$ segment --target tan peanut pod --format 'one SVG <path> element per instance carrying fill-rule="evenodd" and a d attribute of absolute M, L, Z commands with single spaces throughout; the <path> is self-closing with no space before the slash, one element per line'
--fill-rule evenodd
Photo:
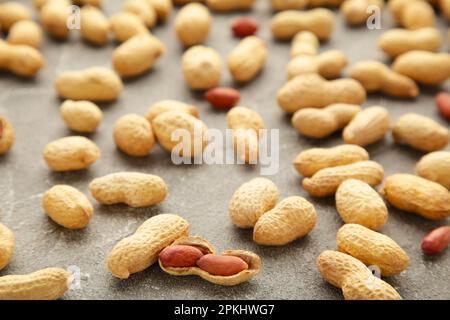
<path fill-rule="evenodd" d="M 338 250 L 348 254 L 356 258 L 368 266 L 373 265 L 379 267 L 382 276 L 390 276 L 398 274 L 405 270 L 410 265 L 410 260 L 408 256 L 400 246 L 393 240 L 389 237 L 358 224 L 346 224 L 339 229 L 337 236 L 337 242 Z"/>
<path fill-rule="evenodd" d="M 193 267 L 185 267 L 181 268 L 169 267 L 165 267 L 159 259 L 159 264 L 162 270 L 170 275 L 179 276 L 183 276 L 196 275 L 209 282 L 224 286 L 233 286 L 248 281 L 256 275 L 258 274 L 261 268 L 261 258 L 253 252 L 241 250 L 228 250 L 221 253 L 221 255 L 238 257 L 244 261 L 248 266 L 248 268 L 236 274 L 229 276 L 225 276 L 213 275 L 197 266 Z M 191 237 L 183 237 L 176 240 L 170 246 L 183 245 L 193 246 L 200 249 L 205 254 L 215 254 L 215 250 L 211 244 L 202 238 L 189 236 Z"/>
<path fill-rule="evenodd" d="M 439 1 L 439 5 L 442 12 L 442 13 L 449 22 L 450 20 L 450 1 L 448 0 L 437 0 Z"/>
<path fill-rule="evenodd" d="M 334 79 L 340 77 L 342 71 L 348 63 L 348 60 L 342 51 L 336 50 L 330 50 L 315 56 L 298 56 L 291 60 L 286 67 L 287 73 L 287 77 L 289 80 L 297 76 L 312 73 L 316 73 L 327 79 Z"/>
<path fill-rule="evenodd" d="M 61 116 L 64 121 L 68 127 L 72 130 L 79 132 L 86 132 L 88 133 L 95 132 L 103 118 L 103 114 L 101 110 L 98 106 L 91 102 L 87 101 L 77 101 L 67 100 L 61 105 L 60 112 Z"/>
<path fill-rule="evenodd" d="M 345 1 L 343 0 L 309 0 L 308 5 L 310 7 L 339 7 Z"/>
<path fill-rule="evenodd" d="M 171 0 L 146 0 L 146 2 L 152 6 L 155 10 L 157 17 L 158 21 L 163 22 L 169 17 L 172 12 L 173 7 L 172 2 Z"/>
<path fill-rule="evenodd" d="M 209 8 L 214 11 L 219 12 L 220 12 L 243 11 L 252 9 L 253 6 L 255 2 L 255 0 L 206 0 L 206 3 Z"/>
<path fill-rule="evenodd" d="M 361 111 L 361 107 L 357 105 L 345 104 L 333 104 L 322 109 L 312 108 L 301 109 L 294 113 L 291 122 L 294 128 L 303 135 L 312 138 L 324 138 L 343 128 Z"/>
<path fill-rule="evenodd" d="M 293 10 L 302 9 L 306 7 L 308 3 L 308 0 L 271 0 L 271 5 L 273 10 L 276 11 Z"/>
<path fill-rule="evenodd" d="M 11 27 L 15 24 L 20 21 L 27 20 L 32 20 L 32 15 L 28 8 L 21 3 L 12 1 L 8 1 L 0 4 L 0 26 L 1 30 L 5 31 L 9 31 Z"/>
<path fill-rule="evenodd" d="M 340 10 L 347 24 L 351 26 L 357 26 L 362 25 L 366 23 L 369 17 L 374 13 L 373 10 L 374 7 L 378 7 L 380 11 L 384 6 L 384 0 L 346 0 L 341 4 Z"/>
<path fill-rule="evenodd" d="M 388 177 L 383 188 L 380 192 L 390 204 L 399 209 L 407 212 L 414 213 L 431 220 L 439 220 L 447 218 L 450 214 L 450 192 L 443 186 L 435 182 L 410 174 L 396 174 Z"/>
<path fill-rule="evenodd" d="M 38 10 L 40 10 L 44 4 L 45 4 L 50 0 L 32 0 L 32 3 L 34 7 Z"/>
<path fill-rule="evenodd" d="M 327 9 L 319 8 L 314 10 L 302 11 L 289 10 L 278 13 L 272 18 L 270 27 L 273 35 L 275 38 L 283 40 L 288 40 L 295 36 L 299 31 L 309 31 L 313 33 L 321 40 L 328 40 L 331 36 L 334 26 L 334 13 Z"/>
<path fill-rule="evenodd" d="M 161 251 L 179 238 L 188 236 L 189 230 L 189 225 L 187 221 L 178 215 L 170 214 L 160 214 L 147 220 L 139 227 L 133 235 L 123 239 L 116 244 L 109 254 L 107 260 L 107 265 L 108 269 L 114 276 L 122 279 L 126 279 L 132 274 L 142 271 L 146 269 L 158 260 L 158 256 Z"/>
<path fill-rule="evenodd" d="M 128 12 L 134 14 L 140 18 L 145 25 L 149 28 L 153 27 L 157 21 L 157 15 L 155 10 L 153 6 L 148 4 L 147 0 L 126 0 L 123 5 L 122 12 Z"/>
<path fill-rule="evenodd" d="M 148 155 L 155 143 L 155 140 L 151 124 L 144 117 L 134 114 L 130 114 L 123 116 L 117 120 L 114 126 L 114 132 L 113 134 L 115 143 L 120 150 L 129 155 L 138 157 Z"/>
<path fill-rule="evenodd" d="M 185 52 L 182 57 L 182 69 L 185 81 L 190 88 L 194 90 L 206 90 L 218 86 L 221 78 L 223 65 L 221 57 L 214 49 L 202 46 L 201 45 L 192 47 Z"/>
<path fill-rule="evenodd" d="M 41 53 L 33 47 L 25 45 L 12 45 L 0 39 L 0 70 L 5 70 L 22 77 L 34 77 L 43 66 L 44 66 L 45 62 L 43 57 Z"/>
<path fill-rule="evenodd" d="M 435 25 L 435 15 L 433 7 L 425 0 L 393 0 L 389 2 L 389 8 L 394 17 L 399 24 L 405 28 L 413 30 L 422 28 L 427 27 L 431 27 Z"/>
<path fill-rule="evenodd" d="M 164 149 L 184 157 L 194 157 L 201 154 L 208 143 L 207 133 L 208 129 L 204 122 L 189 114 L 177 111 L 168 111 L 157 116 L 152 122 L 153 129 L 158 141 Z M 184 133 L 189 135 L 190 137 L 189 141 L 184 141 L 182 136 L 171 137 L 178 130 L 184 130 Z"/>
<path fill-rule="evenodd" d="M 69 137 L 61 138 L 46 145 L 43 153 L 45 161 L 50 169 L 57 172 L 82 170 L 87 168 L 94 163 L 100 158 L 100 151 L 96 144 L 87 138 L 80 136 L 71 136 Z"/>
<path fill-rule="evenodd" d="M 419 89 L 414 81 L 410 78 L 394 71 L 382 63 L 374 60 L 366 60 L 353 65 L 350 71 L 350 76 L 361 83 L 367 92 L 376 92 L 380 91 L 389 96 L 404 98 L 416 98 L 419 94 Z"/>
<path fill-rule="evenodd" d="M 123 77 L 131 77 L 140 75 L 150 70 L 158 59 L 165 53 L 166 49 L 163 43 L 156 37 L 150 34 L 139 34 L 126 41 L 116 48 L 113 54 L 113 65 L 118 74 Z"/>
<path fill-rule="evenodd" d="M 317 219 L 316 211 L 313 205 L 304 198 L 296 196 L 292 196 L 284 199 L 272 209 L 261 216 L 257 221 L 254 227 L 253 234 L 253 240 L 257 243 L 261 245 L 278 246 L 285 245 L 308 234 L 315 226 Z"/>
<path fill-rule="evenodd" d="M 398 292 L 390 285 L 386 282 L 375 276 L 370 277 L 365 279 L 357 276 L 351 276 L 342 284 L 342 289 L 345 300 L 402 300 L 402 299 Z"/>
<path fill-rule="evenodd" d="M 366 92 L 360 83 L 353 79 L 341 79 L 328 81 L 319 75 L 315 74 L 309 74 L 296 77 L 285 84 L 277 93 L 277 100 L 279 105 L 285 112 L 292 113 L 303 108 L 322 108 L 336 103 L 340 103 L 361 105 L 366 100 Z"/>
<path fill-rule="evenodd" d="M 123 84 L 121 80 L 114 71 L 103 67 L 92 67 L 87 69 L 74 71 L 68 71 L 63 73 L 58 76 L 55 82 L 55 87 L 60 97 L 73 100 L 104 101 L 112 101 L 117 99 L 123 90 Z"/>
<path fill-rule="evenodd" d="M 201 44 L 205 41 L 209 34 L 211 27 L 212 18 L 207 7 L 199 3 L 190 3 L 182 8 L 179 12 L 175 20 L 174 25 L 175 31 L 178 38 L 182 45 L 186 47 Z"/>
<path fill-rule="evenodd" d="M 9 275 L 0 277 L 0 300 L 55 300 L 63 296 L 67 292 L 72 281 L 72 277 L 66 270 L 59 268 L 47 268 L 25 275 Z"/>
<path fill-rule="evenodd" d="M 305 177 L 310 177 L 322 169 L 334 167 L 351 164 L 357 162 L 369 160 L 369 154 L 364 148 L 354 145 L 340 145 L 340 146 L 329 148 L 314 148 L 306 150 L 298 154 L 293 163 L 295 168 L 299 174 Z"/>
<path fill-rule="evenodd" d="M 11 148 L 14 143 L 15 139 L 15 134 L 14 129 L 12 125 L 9 120 L 2 116 L 0 116 L 0 155 L 6 154 Z"/>
<path fill-rule="evenodd" d="M 450 54 L 446 53 L 434 53 L 426 51 L 409 51 L 397 57 L 392 66 L 393 70 L 410 78 L 419 83 L 426 85 L 437 85 L 441 84 L 450 78 Z"/>
<path fill-rule="evenodd" d="M 266 178 L 255 178 L 241 185 L 234 193 L 229 203 L 229 216 L 233 224 L 241 228 L 252 228 L 263 214 L 272 209 L 277 203 L 279 196 L 279 191 L 276 185 L 270 180 Z"/>
<path fill-rule="evenodd" d="M 183 6 L 190 3 L 201 2 L 206 2 L 203 0 L 172 0 L 173 4 L 177 6 Z"/>
<path fill-rule="evenodd" d="M 86 227 L 89 223 L 93 213 L 93 209 L 92 205 L 85 195 L 79 191 L 77 189 L 67 185 L 56 185 L 44 193 L 42 205 L 45 213 L 56 223 L 68 229 L 81 229 Z"/>
<path fill-rule="evenodd" d="M 91 5 L 92 6 L 101 7 L 102 5 L 102 1 L 104 0 L 72 0 L 74 4 L 81 6 Z"/>
<path fill-rule="evenodd" d="M 145 207 L 161 203 L 165 198 L 167 194 L 167 186 L 163 179 L 158 176 L 154 175 L 135 172 L 118 172 L 94 179 L 90 184 L 89 187 L 91 193 L 98 203 L 108 205 L 123 203 L 131 207 Z"/>
<path fill-rule="evenodd" d="M 390 120 L 388 111 L 384 107 L 374 106 L 363 110 L 357 114 L 343 131 L 343 139 L 348 144 L 354 144 L 364 146 L 374 143 L 384 138 L 390 127 Z"/>
<path fill-rule="evenodd" d="M 388 211 L 384 202 L 378 193 L 369 185 L 359 180 L 350 179 L 343 182 L 338 188 L 336 194 L 336 208 L 342 219 L 346 223 L 353 223 L 361 225 L 374 230 L 379 230 L 384 226 L 388 218 Z"/>
<path fill-rule="evenodd" d="M 41 27 L 35 22 L 31 20 L 23 20 L 14 24 L 10 29 L 7 40 L 9 44 L 20 45 L 25 45 L 33 47 L 37 49 L 41 46 L 43 39 L 43 33 Z"/>
<path fill-rule="evenodd" d="M 100 46 L 104 45 L 108 42 L 108 38 L 110 29 L 110 22 L 106 17 L 101 10 L 93 6 L 88 5 L 81 8 L 80 13 L 80 32 L 82 39 L 92 44 Z"/>
<path fill-rule="evenodd" d="M 415 30 L 397 29 L 392 29 L 385 32 L 378 38 L 378 47 L 382 49 L 386 54 L 393 58 L 409 51 L 418 50 L 434 52 L 438 52 L 442 45 L 443 41 L 441 34 L 435 27 L 428 27 Z"/>
<path fill-rule="evenodd" d="M 228 67 L 234 80 L 238 82 L 247 82 L 251 80 L 259 73 L 266 63 L 268 53 L 265 43 L 259 38 L 255 36 L 250 36 L 243 39 L 231 52 L 228 57 Z"/>
<path fill-rule="evenodd" d="M 149 34 L 149 31 L 142 20 L 137 16 L 131 13 L 127 12 L 119 12 L 110 18 L 111 29 L 117 42 L 124 42 L 137 35 L 142 34 Z"/>
<path fill-rule="evenodd" d="M 324 197 L 331 196 L 335 194 L 340 184 L 346 180 L 351 179 L 356 179 L 365 182 L 371 186 L 375 186 L 381 183 L 383 179 L 384 173 L 383 167 L 375 161 L 362 161 L 355 163 L 323 169 L 314 174 L 311 178 L 305 178 L 302 183 L 305 190 L 313 197 Z"/>
<path fill-rule="evenodd" d="M 291 57 L 293 58 L 297 56 L 303 56 L 305 55 L 310 56 L 314 56 L 318 53 L 318 49 L 320 45 L 319 40 L 315 34 L 309 31 L 299 31 L 293 38 L 291 46 Z"/>
<path fill-rule="evenodd" d="M 14 253 L 15 245 L 15 237 L 13 233 L 9 228 L 4 225 L 0 223 L 0 270 L 4 269 L 9 263 L 11 260 Z"/>
<path fill-rule="evenodd" d="M 68 27 L 68 22 L 70 19 L 71 12 L 70 7 L 71 3 L 67 0 L 50 0 L 41 7 L 40 13 L 40 17 L 41 23 L 45 31 L 52 37 L 58 40 L 65 40 L 69 37 L 70 33 L 70 29 Z"/>
<path fill-rule="evenodd" d="M 432 119 L 418 114 L 409 113 L 400 117 L 392 130 L 394 141 L 399 144 L 405 144 L 410 146 L 415 149 L 426 152 L 436 151 L 444 148 L 448 144 L 450 137 L 449 130 Z"/>
<path fill-rule="evenodd" d="M 197 118 L 199 117 L 199 111 L 196 106 L 187 104 L 183 102 L 174 100 L 163 100 L 155 103 L 149 108 L 145 116 L 148 121 L 151 122 L 159 115 L 165 112 L 172 111 L 185 112 L 183 113 L 189 114 Z"/>
<path fill-rule="evenodd" d="M 227 123 L 229 128 L 233 130 L 233 138 L 234 148 L 241 159 L 247 163 L 251 163 L 259 157 L 259 142 L 260 130 L 265 128 L 264 120 L 262 118 L 257 112 L 246 107 L 233 107 L 227 114 Z"/>
<path fill-rule="evenodd" d="M 450 151 L 436 151 L 428 154 L 422 157 L 416 166 L 416 173 L 420 176 L 424 178 L 438 183 L 442 185 L 448 189 L 450 189 Z"/>

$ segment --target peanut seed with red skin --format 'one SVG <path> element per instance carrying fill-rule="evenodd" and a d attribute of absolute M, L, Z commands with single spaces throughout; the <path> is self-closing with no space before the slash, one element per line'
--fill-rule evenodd
<path fill-rule="evenodd" d="M 202 251 L 195 247 L 186 245 L 177 245 L 165 248 L 159 255 L 159 259 L 164 267 L 172 267 L 176 268 L 191 267 L 195 267 L 197 262 L 203 255 Z"/>
<path fill-rule="evenodd" d="M 239 273 L 249 268 L 245 261 L 238 257 L 221 255 L 208 254 L 205 255 L 196 262 L 198 267 L 212 275 L 221 276 L 231 276 Z"/>
<path fill-rule="evenodd" d="M 422 251 L 426 254 L 430 255 L 437 254 L 441 252 L 449 245 L 450 241 L 450 226 L 443 226 L 445 227 L 440 227 L 430 232 L 423 240 L 421 246 Z"/>
<path fill-rule="evenodd" d="M 445 92 L 440 92 L 436 97 L 436 104 L 441 115 L 445 118 L 450 121 L 450 94 Z"/>
<path fill-rule="evenodd" d="M 214 88 L 207 91 L 205 95 L 206 100 L 210 103 L 212 107 L 216 109 L 225 110 L 230 109 L 237 105 L 240 99 L 240 92 L 232 88 L 218 87 L 219 88 Z"/>
<path fill-rule="evenodd" d="M 235 37 L 242 38 L 253 35 L 257 32 L 259 27 L 257 22 L 254 20 L 250 18 L 243 17 L 238 19 L 233 22 L 231 27 Z"/>

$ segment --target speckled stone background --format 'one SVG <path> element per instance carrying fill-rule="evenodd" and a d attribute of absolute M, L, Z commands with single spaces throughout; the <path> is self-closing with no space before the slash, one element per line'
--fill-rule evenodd
<path fill-rule="evenodd" d="M 198 105 L 202 118 L 209 127 L 226 129 L 225 113 L 213 111 L 200 95 L 191 92 L 184 84 L 180 70 L 181 47 L 176 40 L 172 26 L 174 14 L 166 24 L 155 27 L 154 32 L 167 46 L 167 53 L 156 65 L 153 71 L 141 77 L 127 81 L 124 92 L 117 102 L 102 106 L 105 118 L 97 133 L 88 136 L 101 147 L 102 158 L 88 170 L 74 173 L 53 173 L 48 170 L 42 158 L 43 147 L 52 140 L 72 134 L 61 121 L 58 110 L 61 103 L 51 85 L 56 75 L 63 71 L 100 65 L 110 67 L 113 44 L 103 48 L 94 48 L 80 41 L 75 33 L 69 41 L 61 43 L 46 39 L 43 52 L 48 64 L 34 80 L 22 80 L 5 73 L 0 73 L 0 112 L 12 121 L 16 129 L 17 141 L 10 153 L 0 158 L 0 221 L 13 229 L 17 239 L 17 246 L 13 261 L 0 275 L 27 273 L 50 266 L 78 266 L 84 275 L 79 289 L 68 292 L 64 298 L 74 299 L 342 299 L 340 291 L 324 282 L 315 268 L 315 259 L 323 250 L 336 248 L 335 235 L 342 223 L 335 209 L 333 199 L 322 200 L 310 199 L 301 186 L 301 180 L 290 163 L 298 152 L 313 147 L 328 147 L 343 143 L 339 135 L 318 142 L 300 137 L 290 126 L 289 119 L 277 106 L 275 98 L 277 90 L 285 81 L 284 69 L 289 59 L 290 44 L 272 41 L 268 25 L 272 14 L 268 2 L 260 0 L 250 15 L 261 23 L 260 35 L 268 44 L 270 56 L 264 72 L 250 83 L 240 88 L 242 95 L 241 104 L 257 110 L 263 117 L 268 127 L 280 129 L 280 168 L 278 173 L 270 178 L 279 186 L 282 196 L 301 195 L 313 201 L 319 214 L 316 228 L 305 238 L 283 247 L 260 247 L 253 243 L 251 230 L 238 230 L 230 222 L 227 215 L 228 200 L 239 185 L 259 174 L 259 168 L 233 165 L 173 166 L 169 155 L 157 146 L 147 158 L 131 158 L 116 150 L 112 137 L 112 125 L 117 118 L 128 113 L 144 114 L 151 103 L 164 99 L 176 99 Z M 173 277 L 164 273 L 155 265 L 125 281 L 116 279 L 106 271 L 105 257 L 117 241 L 129 235 L 145 220 L 155 215 L 168 212 L 180 214 L 190 222 L 192 234 L 204 236 L 220 250 L 235 248 L 253 250 L 263 258 L 263 271 L 250 282 L 234 287 L 215 286 L 195 277 Z M 169 195 L 162 205 L 141 209 L 132 209 L 125 206 L 95 206 L 95 213 L 90 225 L 84 231 L 71 231 L 61 228 L 46 217 L 41 208 L 42 193 L 55 184 L 70 184 L 88 194 L 88 184 L 93 178 L 126 169 L 161 175 L 169 186 Z M 397 241 L 411 257 L 411 267 L 400 275 L 386 279 L 407 299 L 450 299 L 450 250 L 439 256 L 430 258 L 422 255 L 419 246 L 422 237 L 431 229 L 449 221 L 433 222 L 390 208 L 389 221 L 382 231 Z M 336 28 L 332 40 L 322 46 L 321 51 L 333 48 L 344 50 L 352 63 L 365 59 L 385 59 L 383 53 L 376 48 L 376 39 L 384 30 L 348 29 L 337 12 Z M 384 141 L 368 147 L 371 158 L 384 166 L 387 175 L 399 172 L 412 172 L 421 154 L 408 148 L 394 145 L 390 136 Z M 363 106 L 378 104 L 388 108 L 394 121 L 405 112 L 415 112 L 429 116 L 448 126 L 437 114 L 433 98 L 438 88 L 424 90 L 416 101 L 395 100 L 376 95 L 371 96 Z M 215 14 L 212 31 L 206 45 L 215 47 L 224 58 L 239 41 L 230 35 L 229 23 L 241 14 Z M 122 1 L 105 1 L 105 10 L 109 16 L 119 10 Z M 394 27 L 389 15 L 386 11 L 382 23 L 384 29 Z M 226 73 L 222 85 L 231 85 L 230 76 Z M 445 33 L 444 22 L 440 19 L 439 28 Z"/>

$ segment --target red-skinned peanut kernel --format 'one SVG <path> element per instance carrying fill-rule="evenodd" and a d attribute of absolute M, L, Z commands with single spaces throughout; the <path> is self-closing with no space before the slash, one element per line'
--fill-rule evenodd
<path fill-rule="evenodd" d="M 230 109 L 235 106 L 236 106 L 240 99 L 240 92 L 232 88 L 227 88 L 223 87 L 221 88 L 214 88 L 209 90 L 205 93 L 205 97 L 208 102 L 216 109 Z"/>
<path fill-rule="evenodd" d="M 445 227 L 440 227 L 430 232 L 423 240 L 421 245 L 422 251 L 426 254 L 436 254 L 441 252 L 449 245 L 450 241 L 450 226 L 443 226 Z"/>
<path fill-rule="evenodd" d="M 176 268 L 189 267 L 195 267 L 197 262 L 204 254 L 197 248 L 192 246 L 184 245 L 176 245 L 169 247 L 165 248 L 159 255 L 159 259 L 164 267 L 172 267 Z"/>
<path fill-rule="evenodd" d="M 244 17 L 236 20 L 232 23 L 232 30 L 234 34 L 234 36 L 241 38 L 242 38 L 253 35 L 258 31 L 258 24 L 255 20 L 248 18 Z"/>
<path fill-rule="evenodd" d="M 436 104 L 438 108 L 439 111 L 443 117 L 450 121 L 450 94 L 445 92 L 440 92 L 436 97 Z"/>
<path fill-rule="evenodd" d="M 247 263 L 239 257 L 231 256 L 219 255 L 209 254 L 204 256 L 197 261 L 197 265 L 198 267 L 212 275 L 221 276 L 231 276 L 239 273 L 244 270 L 248 269 Z"/>

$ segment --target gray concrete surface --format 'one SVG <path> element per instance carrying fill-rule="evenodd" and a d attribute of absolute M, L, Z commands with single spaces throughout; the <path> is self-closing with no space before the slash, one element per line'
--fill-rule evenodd
<path fill-rule="evenodd" d="M 66 299 L 342 299 L 341 292 L 324 282 L 315 268 L 315 259 L 322 250 L 336 248 L 335 235 L 342 223 L 335 209 L 333 199 L 322 200 L 310 199 L 301 186 L 301 180 L 290 163 L 298 152 L 315 146 L 330 147 L 342 142 L 339 135 L 320 141 L 313 141 L 301 137 L 290 127 L 289 119 L 278 107 L 275 100 L 276 91 L 285 81 L 284 68 L 289 59 L 289 44 L 272 41 L 268 26 L 271 13 L 267 1 L 260 1 L 251 15 L 261 23 L 260 35 L 268 42 L 270 57 L 264 72 L 252 82 L 240 88 L 242 95 L 241 104 L 252 108 L 261 113 L 269 128 L 280 128 L 280 171 L 270 178 L 279 186 L 282 196 L 301 195 L 313 201 L 319 214 L 316 228 L 305 238 L 283 247 L 260 247 L 253 243 L 251 231 L 236 229 L 230 222 L 227 215 L 228 200 L 239 185 L 259 174 L 259 169 L 233 165 L 173 166 L 168 154 L 157 146 L 147 158 L 131 158 L 117 151 L 112 140 L 112 125 L 117 118 L 128 113 L 144 114 L 153 102 L 164 99 L 177 99 L 198 105 L 202 117 L 209 127 L 226 129 L 225 113 L 213 111 L 198 95 L 188 90 L 183 81 L 180 68 L 182 49 L 176 41 L 172 27 L 174 14 L 167 24 L 156 27 L 154 32 L 168 47 L 167 53 L 156 65 L 153 71 L 141 77 L 127 81 L 123 94 L 117 102 L 103 106 L 104 121 L 96 134 L 89 135 L 101 148 L 102 158 L 88 170 L 74 173 L 51 173 L 42 160 L 42 150 L 49 141 L 72 134 L 60 119 L 58 109 L 61 102 L 56 96 L 51 83 L 61 71 L 100 65 L 109 67 L 114 44 L 101 48 L 94 48 L 80 41 L 75 33 L 69 42 L 62 43 L 46 40 L 42 51 L 48 63 L 35 80 L 22 80 L 4 73 L 0 73 L 0 113 L 10 118 L 16 128 L 17 140 L 10 154 L 0 157 L 0 221 L 13 229 L 17 239 L 17 246 L 13 261 L 0 275 L 27 273 L 50 266 L 78 266 L 84 275 L 80 289 L 67 292 Z M 263 258 L 263 271 L 250 282 L 234 287 L 218 287 L 195 277 L 172 277 L 162 272 L 156 265 L 123 281 L 114 278 L 105 268 L 105 257 L 117 241 L 130 234 L 145 220 L 157 214 L 169 212 L 180 214 L 190 222 L 192 234 L 204 236 L 220 250 L 235 248 L 253 250 Z M 161 205 L 143 209 L 132 209 L 125 206 L 95 206 L 95 214 L 88 228 L 82 231 L 67 231 L 48 219 L 41 210 L 42 193 L 55 184 L 70 184 L 88 194 L 88 182 L 95 177 L 123 170 L 146 172 L 162 176 L 170 187 L 169 197 Z M 389 221 L 382 231 L 397 241 L 411 257 L 411 267 L 400 275 L 386 279 L 407 299 L 450 299 L 450 251 L 433 258 L 423 256 L 419 247 L 422 237 L 431 229 L 449 221 L 433 222 L 390 208 Z M 376 46 L 376 39 L 384 30 L 347 29 L 339 16 L 333 39 L 320 49 L 336 48 L 345 51 L 352 63 L 365 59 L 386 59 Z M 384 141 L 368 147 L 371 157 L 383 165 L 387 175 L 399 172 L 412 172 L 420 153 L 393 144 L 390 136 Z M 448 126 L 437 114 L 433 100 L 436 89 L 426 89 L 416 101 L 395 100 L 376 95 L 371 96 L 363 106 L 378 104 L 389 108 L 393 121 L 406 112 L 415 112 L 432 117 Z M 206 44 L 215 48 L 224 56 L 239 42 L 230 35 L 229 23 L 241 14 L 220 15 L 216 13 L 212 32 Z M 112 14 L 120 8 L 121 1 L 106 1 L 106 13 Z M 386 12 L 382 23 L 385 30 L 394 25 Z M 223 80 L 223 85 L 232 85 L 228 73 Z M 440 29 L 444 32 L 444 22 L 440 21 Z"/>

